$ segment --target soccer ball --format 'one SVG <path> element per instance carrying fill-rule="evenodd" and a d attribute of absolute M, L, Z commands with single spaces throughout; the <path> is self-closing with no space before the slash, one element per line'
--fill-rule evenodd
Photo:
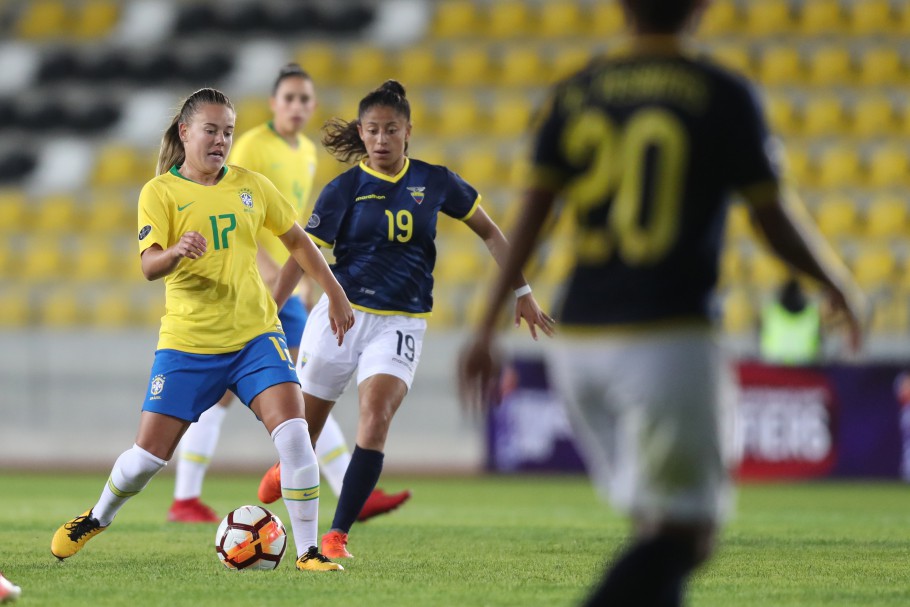
<path fill-rule="evenodd" d="M 286 530 L 278 517 L 268 510 L 259 506 L 245 505 L 228 514 L 219 525 L 215 538 L 215 550 L 224 566 L 231 570 L 257 569 L 271 570 L 278 566 L 285 552 L 287 541 Z"/>

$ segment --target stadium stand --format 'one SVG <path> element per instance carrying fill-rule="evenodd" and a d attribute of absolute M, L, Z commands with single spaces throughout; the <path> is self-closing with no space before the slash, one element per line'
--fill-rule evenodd
<path fill-rule="evenodd" d="M 622 16 L 617 2 L 584 0 L 434 0 L 329 2 L 174 0 L 133 3 L 114 0 L 10 0 L 0 5 L 0 33 L 9 43 L 0 46 L 0 232 L 0 325 L 42 324 L 116 327 L 156 324 L 161 315 L 159 286 L 144 283 L 133 256 L 137 188 L 152 175 L 160 131 L 180 95 L 207 84 L 223 88 L 236 101 L 239 132 L 269 118 L 261 71 L 275 71 L 243 60 L 254 44 L 269 44 L 275 55 L 300 62 L 315 79 L 321 103 L 309 134 L 331 116 L 352 117 L 363 92 L 390 76 L 403 81 L 413 101 L 416 156 L 451 166 L 481 190 L 490 215 L 504 220 L 523 183 L 528 125 L 549 84 L 584 64 L 594 52 L 611 52 L 621 41 Z M 909 0 L 716 0 L 703 20 L 697 42 L 720 63 L 759 80 L 772 127 L 785 144 L 788 174 L 825 233 L 875 293 L 873 329 L 878 332 L 906 331 L 910 281 L 904 277 L 908 213 L 910 106 L 907 101 L 910 17 Z M 754 335 L 756 310 L 785 271 L 772 263 L 756 239 L 744 206 L 732 205 L 722 263 L 724 327 L 734 335 Z M 433 326 L 459 327 L 477 311 L 476 278 L 487 268 L 486 252 L 470 240 L 476 238 L 452 221 L 439 225 L 439 296 Z M 535 276 L 535 293 L 553 293 L 571 259 L 572 239 L 567 237 Z M 382 32 L 383 12 L 409 4 L 425 6 L 426 22 L 406 32 Z M 345 168 L 322 153 L 317 173 L 317 189 Z"/>

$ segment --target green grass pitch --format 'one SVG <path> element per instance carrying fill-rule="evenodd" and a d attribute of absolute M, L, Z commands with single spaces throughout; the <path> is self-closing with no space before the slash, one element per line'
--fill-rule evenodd
<path fill-rule="evenodd" d="M 622 546 L 627 524 L 598 501 L 584 477 L 383 478 L 382 486 L 390 491 L 410 487 L 414 498 L 397 512 L 354 527 L 348 548 L 356 555 L 340 574 L 305 574 L 296 571 L 289 555 L 276 571 L 234 573 L 222 568 L 212 547 L 215 525 L 175 525 L 164 521 L 174 481 L 169 474 L 156 479 L 124 508 L 113 526 L 88 544 L 85 550 L 61 564 L 49 552 L 50 537 L 58 525 L 93 504 L 106 478 L 103 473 L 54 475 L 0 472 L 0 568 L 24 590 L 19 606 L 278 606 L 432 606 L 577 605 L 600 575 L 606 561 Z M 689 606 L 904 606 L 910 602 L 910 488 L 900 484 L 821 483 L 749 485 L 739 489 L 737 514 L 724 531 L 716 558 L 692 580 Z M 211 474 L 206 484 L 205 499 L 221 513 L 255 500 L 258 477 Z M 328 495 L 322 499 L 320 532 L 328 527 L 336 500 Z M 287 523 L 286 509 L 280 504 L 274 510 Z"/>

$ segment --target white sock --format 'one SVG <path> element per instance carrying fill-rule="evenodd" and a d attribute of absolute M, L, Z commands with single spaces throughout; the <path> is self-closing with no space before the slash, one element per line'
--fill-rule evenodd
<path fill-rule="evenodd" d="M 203 413 L 197 422 L 190 425 L 182 438 L 178 448 L 178 455 L 176 469 L 174 500 L 197 498 L 201 495 L 204 478 L 209 464 L 216 447 L 223 421 L 227 412 L 227 408 L 220 405 L 215 405 Z"/>
<path fill-rule="evenodd" d="M 319 460 L 320 470 L 335 496 L 340 496 L 344 477 L 351 459 L 351 455 L 339 425 L 332 415 L 329 415 L 315 446 L 315 451 Z"/>
<path fill-rule="evenodd" d="M 103 527 L 111 523 L 119 510 L 127 500 L 140 492 L 157 472 L 167 465 L 166 461 L 155 456 L 135 444 L 132 448 L 122 453 L 118 458 L 115 463 L 108 481 L 104 488 L 97 504 L 92 508 L 92 516 L 98 520 Z"/>
<path fill-rule="evenodd" d="M 294 540 L 298 557 L 305 553 L 310 546 L 317 546 L 319 493 L 319 474 L 318 463 L 311 444 L 306 421 L 301 418 L 294 418 L 284 422 L 274 429 L 271 436 L 279 454 L 281 474 L 282 495 L 290 517 Z"/>

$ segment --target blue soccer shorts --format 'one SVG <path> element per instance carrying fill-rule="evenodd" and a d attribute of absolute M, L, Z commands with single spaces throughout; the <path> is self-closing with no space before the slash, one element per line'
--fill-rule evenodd
<path fill-rule="evenodd" d="M 197 421 L 202 413 L 218 402 L 227 389 L 233 392 L 248 407 L 256 396 L 271 386 L 287 382 L 299 383 L 294 364 L 290 357 L 284 334 L 275 332 L 261 335 L 252 340 L 240 351 L 223 354 L 195 354 L 169 349 L 161 349 L 156 351 L 146 396 L 142 410 L 164 414 L 193 422 Z"/>

